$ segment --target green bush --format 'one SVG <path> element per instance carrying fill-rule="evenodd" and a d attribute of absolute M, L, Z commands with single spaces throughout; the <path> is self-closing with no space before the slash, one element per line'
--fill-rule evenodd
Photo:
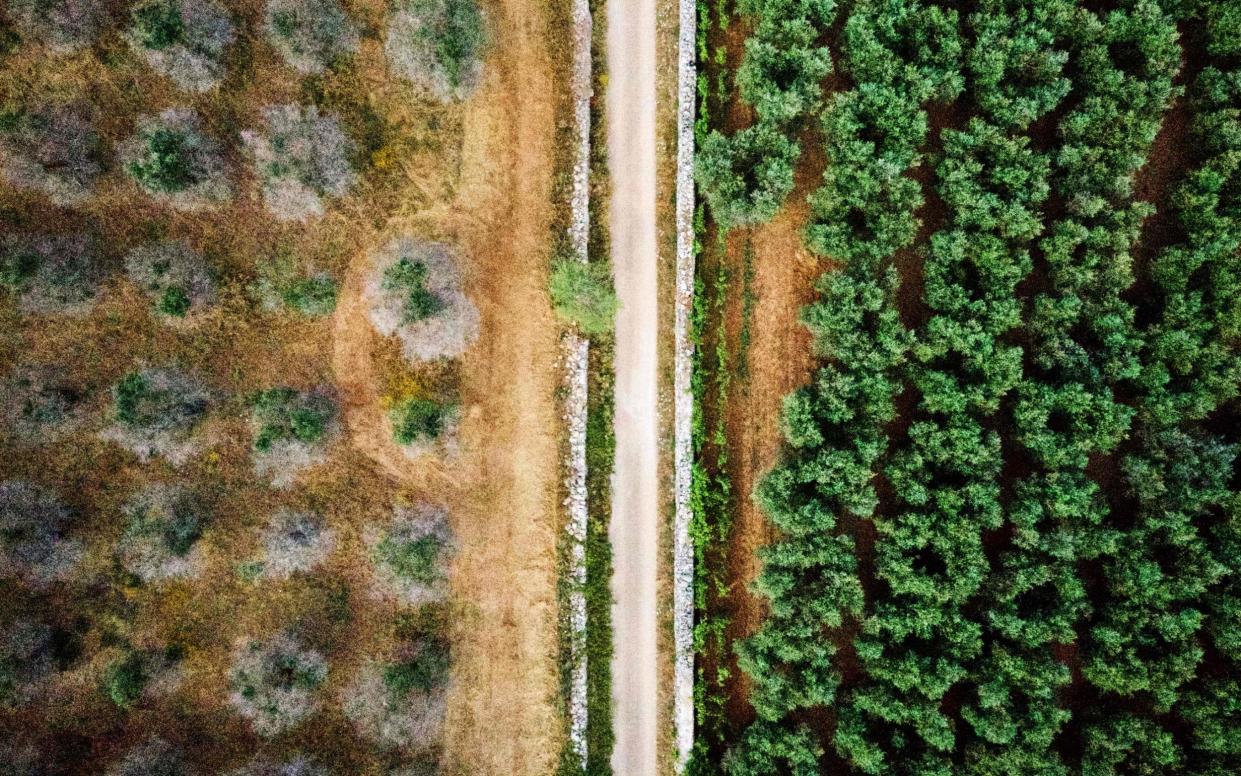
<path fill-rule="evenodd" d="M 419 322 L 444 310 L 444 303 L 428 287 L 428 268 L 426 264 L 408 257 L 402 257 L 384 271 L 382 285 L 384 290 L 398 294 L 402 301 L 402 324 Z"/>
<path fill-rule="evenodd" d="M 268 0 L 265 7 L 264 28 L 269 40 L 291 66 L 300 73 L 309 74 L 321 72 L 341 58 L 357 50 L 359 43 L 358 29 L 336 0 Z"/>
<path fill-rule="evenodd" d="M 408 658 L 388 665 L 383 670 L 384 685 L 395 699 L 403 699 L 413 690 L 425 692 L 443 686 L 447 681 L 451 665 L 451 658 L 448 641 L 437 638 L 431 638 L 423 641 L 415 653 Z"/>
<path fill-rule="evenodd" d="M 444 433 L 455 418 L 457 410 L 455 406 L 431 399 L 417 398 L 410 398 L 397 403 L 390 411 L 390 418 L 393 425 L 394 440 L 399 444 L 407 445 L 436 440 Z"/>
<path fill-rule="evenodd" d="M 619 304 L 613 285 L 611 275 L 606 264 L 582 262 L 570 257 L 555 260 L 549 283 L 549 289 L 553 307 L 562 320 L 574 326 L 585 335 L 593 337 L 605 336 L 612 333 Z"/>
<path fill-rule="evenodd" d="M 131 9 L 131 23 L 125 34 L 126 39 L 153 69 L 168 77 L 182 89 L 195 92 L 204 92 L 217 86 L 223 75 L 225 52 L 234 39 L 235 33 L 228 11 L 215 0 L 148 0 Z"/>
<path fill-rule="evenodd" d="M 191 109 L 171 108 L 155 116 L 139 118 L 136 134 L 122 147 L 123 168 L 146 192 L 181 209 L 193 210 L 219 203 L 231 196 L 231 188 L 226 175 L 224 159 L 217 143 L 201 131 L 199 118 Z"/>
<path fill-rule="evenodd" d="M 174 429 L 187 430 L 197 424 L 205 416 L 208 406 L 208 398 L 205 392 L 187 376 L 176 370 L 147 369 L 127 373 L 114 388 L 115 416 L 122 425 L 136 429 Z"/>
<path fill-rule="evenodd" d="M 277 387 L 260 392 L 251 399 L 252 423 L 255 429 L 254 446 L 258 452 L 270 451 L 274 443 L 288 441 L 311 444 L 321 441 L 325 436 L 337 413 L 335 402 L 322 392 L 300 391 L 285 387 Z"/>
<path fill-rule="evenodd" d="M 728 137 L 714 131 L 705 138 L 696 155 L 695 175 L 704 197 L 710 205 L 712 216 L 721 229 L 750 225 L 771 220 L 793 188 L 793 168 L 800 154 L 799 146 L 776 127 L 762 122 Z"/>
<path fill-rule="evenodd" d="M 328 273 L 303 274 L 293 257 L 287 253 L 278 253 L 267 259 L 258 261 L 257 280 L 250 287 L 251 294 L 264 309 L 272 312 L 286 308 L 306 317 L 320 317 L 331 314 L 334 310 L 337 302 L 338 286 L 336 280 Z"/>

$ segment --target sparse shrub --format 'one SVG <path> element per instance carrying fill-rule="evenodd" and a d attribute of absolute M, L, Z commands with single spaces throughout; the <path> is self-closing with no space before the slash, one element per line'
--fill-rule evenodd
<path fill-rule="evenodd" d="M 128 277 L 152 299 L 155 312 L 164 318 L 183 319 L 200 311 L 214 302 L 216 290 L 214 282 L 202 256 L 184 241 L 160 241 L 135 248 L 127 255 L 125 264 Z"/>
<path fill-rule="evenodd" d="M 425 747 L 438 741 L 443 723 L 451 660 L 448 642 L 434 635 L 404 646 L 396 659 L 386 663 L 373 663 L 363 668 L 357 680 L 345 691 L 344 714 L 352 721 L 360 734 L 383 749 L 401 748 L 414 749 Z"/>
<path fill-rule="evenodd" d="M 37 41 L 58 53 L 69 53 L 92 44 L 98 36 L 106 19 L 106 9 L 103 0 L 10 0 L 7 5 L 7 13 L 24 38 Z"/>
<path fill-rule="evenodd" d="M 263 551 L 262 559 L 258 563 L 257 574 L 270 579 L 286 579 L 297 573 L 310 571 L 324 561 L 336 546 L 336 532 L 327 527 L 322 515 L 313 512 L 282 509 L 274 511 L 261 535 Z"/>
<path fill-rule="evenodd" d="M 82 559 L 81 542 L 65 537 L 73 521 L 72 514 L 51 490 L 24 480 L 8 480 L 0 484 L 0 576 L 16 578 L 29 585 L 40 587 L 65 578 Z"/>
<path fill-rule="evenodd" d="M 125 33 L 126 39 L 154 70 L 169 78 L 181 88 L 201 93 L 217 85 L 224 69 L 224 51 L 234 38 L 234 29 L 226 9 L 214 0 L 150 0 L 137 5 L 131 12 L 131 25 Z"/>
<path fill-rule="evenodd" d="M 0 629 L 0 707 L 20 705 L 34 699 L 38 694 L 45 679 L 52 674 L 55 668 L 53 657 L 52 629 L 44 623 L 27 618 L 19 618 Z"/>
<path fill-rule="evenodd" d="M 439 101 L 450 101 L 468 98 L 480 83 L 482 74 L 482 50 L 485 44 L 485 25 L 483 16 L 475 0 L 402 0 L 392 17 L 387 36 L 385 48 L 391 66 L 403 77 Z"/>
<path fill-rule="evenodd" d="M 265 12 L 265 31 L 270 41 L 291 67 L 303 74 L 319 73 L 340 58 L 356 52 L 359 41 L 357 28 L 335 0 L 268 0 Z"/>
<path fill-rule="evenodd" d="M 274 105 L 263 109 L 265 131 L 243 131 L 242 138 L 252 157 L 256 172 L 261 181 L 265 205 L 276 218 L 287 221 L 303 221 L 324 215 L 324 198 L 344 196 L 358 179 L 348 159 L 354 148 L 335 117 L 328 115 L 320 116 L 316 106 Z"/>
<path fill-rule="evenodd" d="M 223 158 L 217 142 L 201 131 L 199 117 L 191 108 L 170 108 L 155 116 L 139 118 L 137 132 L 122 148 L 121 154 L 126 172 L 150 195 L 181 210 L 198 210 L 227 200 L 231 195 Z"/>
<path fill-rule="evenodd" d="M 118 763 L 107 772 L 107 776 L 189 776 L 191 771 L 185 762 L 182 753 L 172 745 L 160 739 L 153 739 L 133 749 Z"/>
<path fill-rule="evenodd" d="M 336 431 L 337 406 L 328 389 L 321 388 L 310 391 L 298 391 L 284 386 L 259 392 L 251 401 L 251 425 L 254 435 L 255 467 L 260 474 L 270 475 L 278 486 L 284 487 L 291 484 L 297 473 L 322 460 L 325 440 Z"/>
<path fill-rule="evenodd" d="M 73 103 L 48 106 L 33 110 L 0 115 L 0 169 L 8 182 L 16 187 L 36 189 L 45 193 L 56 205 L 67 206 L 76 204 L 86 198 L 103 170 L 103 147 L 91 123 L 87 109 L 81 104 Z"/>
<path fill-rule="evenodd" d="M 393 239 L 379 253 L 376 260 L 376 273 L 368 282 L 365 292 L 369 302 L 371 320 L 379 332 L 386 336 L 396 335 L 402 342 L 404 355 L 412 361 L 459 356 L 478 335 L 479 317 L 477 308 L 464 294 L 455 251 L 445 244 L 418 241 L 408 237 Z"/>
<path fill-rule="evenodd" d="M 261 260 L 258 265 L 258 278 L 251 287 L 251 294 L 265 310 L 273 312 L 287 308 L 309 317 L 317 317 L 330 314 L 334 311 L 337 297 L 337 285 L 335 280 L 325 272 L 308 275 L 303 274 L 292 257 L 284 252 L 265 260 Z"/>
<path fill-rule="evenodd" d="M 191 436 L 206 415 L 210 401 L 209 392 L 197 381 L 176 368 L 146 368 L 131 372 L 124 376 L 113 389 L 115 426 L 104 432 L 104 437 L 116 442 L 145 460 L 155 455 L 161 455 L 178 464 L 185 460 L 196 448 Z"/>
<path fill-rule="evenodd" d="M 553 306 L 559 316 L 588 336 L 603 336 L 612 332 L 617 311 L 619 306 L 608 267 L 602 263 L 587 263 L 564 257 L 554 264 L 550 280 L 550 293 Z"/>
<path fill-rule="evenodd" d="M 133 495 L 122 509 L 126 522 L 118 547 L 117 556 L 125 569 L 146 582 L 150 582 L 191 575 L 195 572 L 199 561 L 196 546 L 208 521 L 204 507 L 192 493 L 180 486 L 161 483 L 144 488 Z"/>
<path fill-rule="evenodd" d="M 266 737 L 274 736 L 296 725 L 313 712 L 318 706 L 317 691 L 326 680 L 328 669 L 325 659 L 317 652 L 302 648 L 300 644 L 287 634 L 279 634 L 265 641 L 248 640 L 237 647 L 229 677 L 231 691 L 229 700 L 251 723 L 256 733 Z"/>
<path fill-rule="evenodd" d="M 423 503 L 413 507 L 396 509 L 392 520 L 382 531 L 374 532 L 366 538 L 375 569 L 383 586 L 408 603 L 421 604 L 442 599 L 446 595 L 449 574 L 448 565 L 454 550 L 446 509 Z"/>
<path fill-rule="evenodd" d="M 394 440 L 405 448 L 407 453 L 413 458 L 432 453 L 448 456 L 456 451 L 459 411 L 456 405 L 443 403 L 432 399 L 412 397 L 396 403 L 389 412 L 389 419 L 392 424 Z"/>
<path fill-rule="evenodd" d="M 129 708 L 143 697 L 158 691 L 170 689 L 176 682 L 176 669 L 181 657 L 180 651 L 173 648 L 162 650 L 138 650 L 127 647 L 105 670 L 102 682 L 102 689 L 109 699 L 119 708 Z"/>
<path fill-rule="evenodd" d="M 94 250 L 94 240 L 87 235 L 28 235 L 10 234 L 0 236 L 0 284 L 19 298 L 22 312 L 30 314 L 53 315 L 84 315 L 93 307 L 101 274 Z"/>
<path fill-rule="evenodd" d="M 85 418 L 84 392 L 78 384 L 68 378 L 63 368 L 49 364 L 17 366 L 7 377 L 0 388 L 0 415 L 4 420 L 9 434 L 22 443 L 31 444 L 49 442 L 77 429 Z"/>

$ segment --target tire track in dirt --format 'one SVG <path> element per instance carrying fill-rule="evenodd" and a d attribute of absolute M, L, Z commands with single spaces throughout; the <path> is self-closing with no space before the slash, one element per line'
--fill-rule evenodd
<path fill-rule="evenodd" d="M 444 237 L 461 245 L 467 291 L 480 310 L 480 338 L 461 359 L 461 452 L 455 460 L 411 460 L 390 439 L 374 357 L 378 339 L 371 328 L 361 290 L 371 266 L 371 251 L 359 251 L 344 278 L 336 315 L 334 358 L 345 417 L 353 444 L 399 482 L 451 506 L 459 549 L 454 564 L 454 670 L 443 740 L 443 773 L 476 776 L 544 776 L 554 772 L 563 743 L 556 633 L 556 543 L 560 465 L 556 389 L 559 384 L 558 329 L 546 292 L 550 232 L 556 85 L 549 56 L 546 8 L 535 0 L 501 0 L 485 4 L 492 38 L 482 85 L 466 107 L 462 160 L 456 204 L 438 223 Z"/>

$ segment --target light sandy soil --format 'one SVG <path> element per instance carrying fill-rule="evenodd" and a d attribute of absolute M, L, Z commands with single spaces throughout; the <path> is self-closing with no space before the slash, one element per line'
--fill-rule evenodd
<path fill-rule="evenodd" d="M 537 0 L 500 0 L 487 6 L 493 33 L 484 82 L 466 108 L 459 187 L 453 207 L 408 214 L 390 226 L 390 231 L 435 232 L 463 247 L 467 291 L 481 311 L 481 336 L 462 358 L 461 382 L 463 412 L 461 451 L 455 459 L 410 461 L 392 441 L 382 402 L 383 376 L 375 361 L 381 344 L 370 325 L 360 290 L 371 265 L 369 252 L 360 252 L 345 277 L 337 310 L 334 361 L 352 443 L 414 493 L 450 502 L 458 545 L 454 569 L 454 671 L 444 738 L 444 773 L 474 776 L 546 776 L 554 771 L 562 747 L 556 639 L 556 533 L 559 456 L 557 442 L 558 330 L 545 290 L 549 249 L 556 85 L 547 51 L 545 6 Z"/>
<path fill-rule="evenodd" d="M 611 533 L 614 554 L 613 605 L 614 654 L 612 671 L 615 742 L 612 765 L 617 776 L 655 776 L 658 768 L 658 735 L 657 588 L 659 515 L 657 372 L 656 113 L 656 17 L 654 0 L 608 4 L 608 148 L 612 190 L 610 231 L 614 271 L 621 309 L 617 319 L 615 409 L 616 448 Z"/>

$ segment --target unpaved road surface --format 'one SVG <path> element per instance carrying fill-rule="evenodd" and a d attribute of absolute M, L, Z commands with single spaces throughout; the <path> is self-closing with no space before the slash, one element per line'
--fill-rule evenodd
<path fill-rule="evenodd" d="M 658 699 L 657 630 L 658 473 L 657 350 L 656 135 L 655 0 L 613 0 L 608 5 L 607 49 L 608 53 L 607 134 L 612 193 L 610 221 L 612 259 L 621 307 L 617 320 L 615 359 L 615 417 L 616 447 L 611 534 L 614 555 L 613 604 L 614 652 L 612 669 L 615 742 L 612 764 L 616 776 L 657 776 L 657 742 Z"/>

